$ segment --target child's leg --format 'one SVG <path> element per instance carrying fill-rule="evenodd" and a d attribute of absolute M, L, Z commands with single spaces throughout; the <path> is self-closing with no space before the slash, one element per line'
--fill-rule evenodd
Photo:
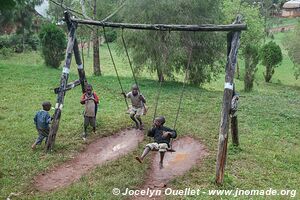
<path fill-rule="evenodd" d="M 139 124 L 135 117 L 135 113 L 130 113 L 130 118 L 135 122 L 136 126 L 136 128 L 139 128 Z"/>
<path fill-rule="evenodd" d="M 166 143 L 160 143 L 159 145 L 160 159 L 159 166 L 161 170 L 163 167 L 163 161 L 166 150 L 167 152 L 168 144 Z"/>
<path fill-rule="evenodd" d="M 39 135 L 35 142 L 34 142 L 31 147 L 33 150 L 36 146 L 37 145 L 41 144 L 45 136 L 42 136 L 44 135 L 40 133 L 40 131 L 38 131 L 39 133 Z"/>
<path fill-rule="evenodd" d="M 140 128 L 143 128 L 142 125 L 143 127 L 143 123 L 140 115 L 136 115 L 136 119 L 139 121 L 140 125 L 139 129 Z"/>
<path fill-rule="evenodd" d="M 94 118 L 91 118 L 91 126 L 93 127 L 93 131 L 95 134 L 96 130 L 96 117 L 92 117 Z"/>
<path fill-rule="evenodd" d="M 163 161 L 165 153 L 166 152 L 160 152 L 160 159 L 159 166 L 161 170 L 163 167 Z"/>
<path fill-rule="evenodd" d="M 150 151 L 151 150 L 150 147 L 148 147 L 146 146 L 141 156 L 141 157 L 136 156 L 136 160 L 141 163 L 142 163 L 144 159 Z"/>
<path fill-rule="evenodd" d="M 89 118 L 86 116 L 84 116 L 84 132 L 82 136 L 83 137 L 85 138 L 87 135 L 87 128 L 89 124 Z"/>

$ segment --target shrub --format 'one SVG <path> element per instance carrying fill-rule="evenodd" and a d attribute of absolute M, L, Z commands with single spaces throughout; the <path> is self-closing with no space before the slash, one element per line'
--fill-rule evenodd
<path fill-rule="evenodd" d="M 275 43 L 276 42 L 270 41 L 262 47 L 260 57 L 261 55 L 262 63 L 266 68 L 266 70 L 264 73 L 265 80 L 266 82 L 270 82 L 271 79 L 273 74 L 275 73 L 275 69 L 281 62 L 283 58 L 280 46 Z"/>
<path fill-rule="evenodd" d="M 46 24 L 44 25 L 43 25 L 39 34 L 39 38 L 41 42 L 42 50 L 42 55 L 45 61 L 45 64 L 52 67 L 57 68 L 59 67 L 61 62 L 64 58 L 64 54 L 66 46 L 66 38 L 64 32 L 54 24 Z"/>
<path fill-rule="evenodd" d="M 19 53 L 23 52 L 23 36 L 19 34 L 14 34 L 10 35 L 4 35 L 0 36 L 0 49 L 4 48 L 9 48 L 14 51 L 14 52 Z M 39 45 L 39 41 L 37 35 L 28 33 L 28 34 L 25 35 L 24 40 L 25 38 L 24 44 L 24 48 L 27 50 L 37 50 L 37 49 Z"/>
<path fill-rule="evenodd" d="M 255 78 L 255 74 L 257 70 L 257 65 L 259 61 L 259 49 L 256 45 L 252 44 L 250 44 L 245 46 L 244 51 L 245 66 L 244 85 L 244 90 L 247 92 L 251 91 L 253 87 L 253 83 Z"/>
<path fill-rule="evenodd" d="M 7 58 L 12 55 L 13 51 L 11 48 L 3 47 L 4 48 L 0 48 L 0 57 L 3 58 Z"/>

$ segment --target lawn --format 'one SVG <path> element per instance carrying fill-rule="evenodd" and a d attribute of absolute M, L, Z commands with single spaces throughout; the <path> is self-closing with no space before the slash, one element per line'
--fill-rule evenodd
<path fill-rule="evenodd" d="M 239 113 L 240 149 L 229 146 L 225 177 L 223 186 L 214 185 L 215 165 L 223 90 L 224 74 L 217 80 L 202 87 L 187 86 L 177 126 L 178 136 L 189 135 L 201 141 L 206 147 L 209 154 L 204 160 L 183 176 L 177 178 L 170 183 L 171 188 L 181 189 L 189 187 L 206 191 L 210 189 L 255 189 L 266 190 L 271 188 L 280 190 L 285 189 L 297 190 L 298 194 L 294 199 L 299 199 L 300 146 L 300 80 L 295 80 L 292 69 L 292 64 L 284 52 L 285 56 L 282 65 L 276 68 L 272 83 L 263 83 L 263 67 L 259 66 L 254 92 L 248 93 L 243 92 L 243 80 L 236 80 L 237 89 L 241 95 Z M 34 177 L 56 165 L 72 158 L 75 154 L 83 149 L 86 145 L 81 139 L 83 118 L 82 114 L 83 108 L 79 102 L 81 94 L 80 87 L 67 92 L 63 111 L 54 151 L 49 154 L 44 153 L 42 146 L 33 151 L 29 148 L 37 136 L 33 123 L 34 113 L 41 108 L 41 102 L 47 100 L 55 104 L 56 98 L 52 89 L 58 86 L 61 73 L 61 69 L 54 69 L 45 67 L 39 53 L 30 52 L 22 54 L 14 55 L 7 59 L 0 60 L 1 84 L 2 97 L 0 107 L 0 149 L 0 198 L 4 199 L 11 193 L 19 193 L 19 199 L 123 199 L 123 196 L 114 196 L 111 192 L 113 188 L 128 188 L 135 189 L 142 185 L 149 163 L 149 159 L 145 165 L 136 165 L 133 157 L 141 152 L 144 146 L 149 140 L 147 139 L 132 153 L 97 168 L 70 186 L 50 193 L 36 193 L 32 187 Z M 106 47 L 100 48 L 103 76 L 99 77 L 92 76 L 92 60 L 85 55 L 86 72 L 89 82 L 93 84 L 95 90 L 100 97 L 100 106 L 97 118 L 98 127 L 97 133 L 90 136 L 91 140 L 109 135 L 131 125 L 130 119 L 125 113 L 126 108 Z M 165 115 L 167 120 L 166 125 L 172 127 L 174 122 L 182 83 L 174 81 L 164 82 L 157 113 Z M 142 92 L 147 98 L 150 109 L 148 115 L 143 118 L 149 128 L 151 124 L 158 85 L 155 75 L 144 71 L 138 78 Z M 123 86 L 128 91 L 133 81 L 126 59 L 114 52 L 116 62 Z M 73 62 L 69 81 L 77 79 L 76 68 Z M 202 194 L 198 199 L 220 199 L 220 197 Z M 288 196 L 273 196 L 269 199 L 288 199 Z M 243 63 L 241 59 L 240 64 L 242 78 L 243 72 Z M 253 199 L 265 199 L 266 197 L 253 196 Z M 246 195 L 237 199 L 250 199 Z M 225 200 L 233 197 L 221 196 Z"/>

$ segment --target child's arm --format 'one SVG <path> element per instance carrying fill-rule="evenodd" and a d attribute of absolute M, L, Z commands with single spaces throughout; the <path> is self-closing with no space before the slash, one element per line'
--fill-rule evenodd
<path fill-rule="evenodd" d="M 140 95 L 139 98 L 145 105 L 146 101 L 143 95 Z"/>
<path fill-rule="evenodd" d="M 152 137 L 154 137 L 155 129 L 156 128 L 151 128 L 153 129 L 149 129 L 147 135 L 147 136 Z"/>
<path fill-rule="evenodd" d="M 80 103 L 83 104 L 85 104 L 85 102 L 87 99 L 86 100 L 86 95 L 84 93 L 81 98 L 81 99 Z"/>
<path fill-rule="evenodd" d="M 176 138 L 177 136 L 177 135 L 176 131 L 171 129 L 167 127 L 165 127 L 164 131 L 170 132 L 169 133 L 170 137 L 172 138 Z"/>
<path fill-rule="evenodd" d="M 93 94 L 94 98 L 93 99 L 96 104 L 100 103 L 99 102 L 99 98 L 95 92 L 94 91 L 94 96 Z"/>

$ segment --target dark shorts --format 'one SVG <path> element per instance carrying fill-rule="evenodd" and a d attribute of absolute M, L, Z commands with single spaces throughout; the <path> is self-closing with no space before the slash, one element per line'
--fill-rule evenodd
<path fill-rule="evenodd" d="M 92 125 L 90 126 L 95 127 L 96 127 L 96 117 L 92 117 L 84 116 L 84 126 Z"/>
<path fill-rule="evenodd" d="M 35 143 L 37 144 L 37 145 L 42 143 L 43 139 L 46 138 L 45 142 L 47 142 L 48 137 L 49 133 L 49 129 L 37 129 L 39 137 L 38 135 L 38 137 Z"/>

